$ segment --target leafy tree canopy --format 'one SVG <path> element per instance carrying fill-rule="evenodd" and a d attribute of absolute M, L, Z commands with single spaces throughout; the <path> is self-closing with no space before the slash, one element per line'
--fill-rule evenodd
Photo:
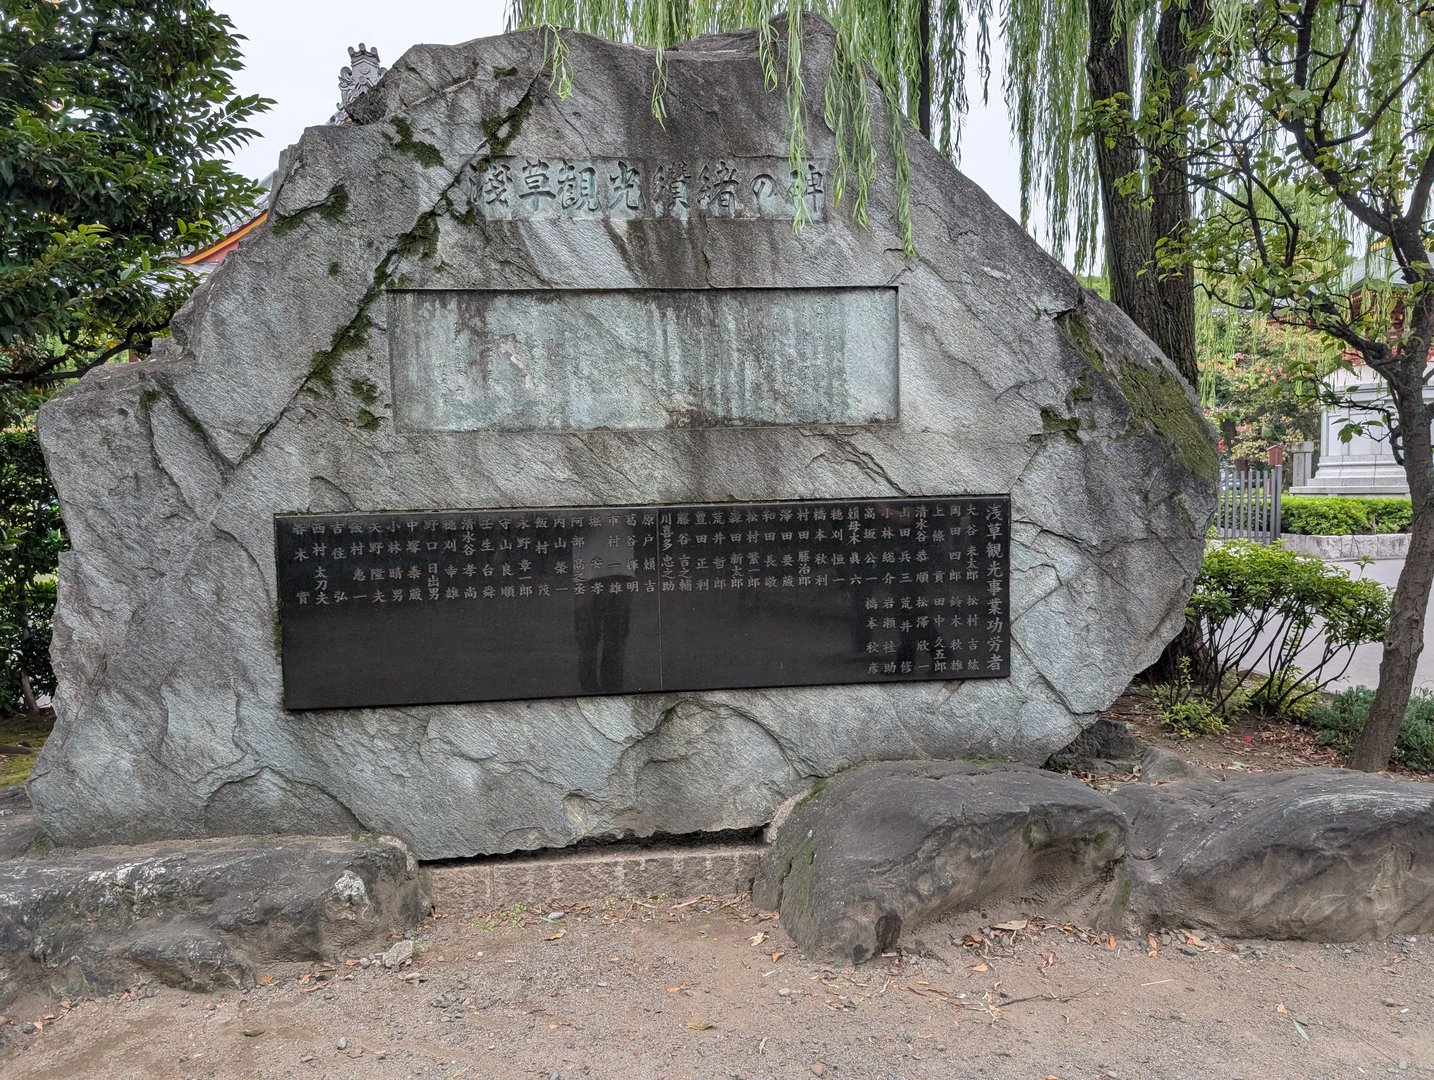
<path fill-rule="evenodd" d="M 213 234 L 213 223 L 251 206 L 257 187 L 214 158 L 230 153 L 253 133 L 245 121 L 269 105 L 264 98 L 236 95 L 231 76 L 240 66 L 239 40 L 230 21 L 200 0 L 13 0 L 0 11 L 0 255 L 0 415 L 25 411 L 26 396 L 45 391 L 129 349 L 144 351 L 190 291 L 194 279 L 175 259 Z"/>

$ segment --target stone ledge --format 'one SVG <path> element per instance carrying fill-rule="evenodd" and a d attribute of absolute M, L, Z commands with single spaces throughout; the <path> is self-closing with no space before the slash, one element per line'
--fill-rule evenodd
<path fill-rule="evenodd" d="M 1326 560 L 1352 560 L 1366 556 L 1373 559 L 1403 559 L 1408 555 L 1409 533 L 1385 534 L 1323 535 L 1305 535 L 1283 534 L 1280 539 L 1288 549 L 1303 554 L 1313 555 Z"/>
<path fill-rule="evenodd" d="M 519 903 L 558 904 L 616 896 L 639 897 L 650 896 L 735 895 L 749 891 L 764 844 L 754 840 L 665 847 L 592 849 L 429 863 L 422 865 L 426 887 L 437 909 L 446 913 L 486 911 Z"/>

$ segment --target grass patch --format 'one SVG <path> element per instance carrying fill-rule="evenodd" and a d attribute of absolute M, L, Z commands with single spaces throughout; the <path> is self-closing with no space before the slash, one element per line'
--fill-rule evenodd
<path fill-rule="evenodd" d="M 1317 729 L 1321 741 L 1347 754 L 1367 720 L 1375 692 L 1370 688 L 1359 686 L 1339 692 L 1325 702 L 1310 709 L 1307 722 Z M 1394 764 L 1420 771 L 1434 771 L 1434 691 L 1417 689 L 1412 694 L 1391 760 Z"/>
<path fill-rule="evenodd" d="M 49 736 L 53 723 L 53 711 L 43 709 L 37 717 L 22 713 L 16 714 L 0 722 L 0 747 L 15 748 L 14 752 L 0 752 L 0 788 L 23 784 L 29 779 L 40 750 Z"/>

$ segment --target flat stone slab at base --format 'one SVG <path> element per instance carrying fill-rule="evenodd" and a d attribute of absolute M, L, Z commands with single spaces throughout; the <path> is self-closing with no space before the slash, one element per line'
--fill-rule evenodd
<path fill-rule="evenodd" d="M 18 858 L 0 864 L 0 1008 L 27 991 L 73 996 L 107 994 L 153 978 L 171 986 L 199 990 L 253 985 L 256 967 L 263 963 L 326 960 L 387 947 L 391 933 L 412 927 L 430 911 L 412 855 L 397 840 L 353 841 L 330 838 L 249 838 L 97 849 L 54 857 Z"/>
<path fill-rule="evenodd" d="M 1002 903 L 1016 903 L 1043 914 L 1135 933 L 1171 926 L 1206 927 L 1224 936 L 1331 941 L 1377 940 L 1395 934 L 1434 933 L 1434 787 L 1343 770 L 1311 769 L 1236 777 L 1163 768 L 1164 756 L 1148 757 L 1147 782 L 1126 784 L 1108 797 L 1069 777 L 1022 767 L 922 761 L 861 765 L 812 790 L 775 829 L 752 890 L 755 904 L 779 910 L 783 927 L 805 952 L 857 964 L 895 945 L 901 933 L 922 921 Z"/>
<path fill-rule="evenodd" d="M 436 909 L 451 914 L 489 911 L 519 902 L 556 904 L 613 897 L 684 896 L 733 896 L 749 891 L 765 844 L 750 840 L 726 843 L 665 845 L 550 851 L 539 854 L 441 862 L 424 865 L 423 875 Z"/>

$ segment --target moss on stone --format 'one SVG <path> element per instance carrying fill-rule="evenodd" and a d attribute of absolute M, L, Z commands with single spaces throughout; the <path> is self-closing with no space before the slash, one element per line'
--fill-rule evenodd
<path fill-rule="evenodd" d="M 150 411 L 155 403 L 163 397 L 162 392 L 154 389 L 147 389 L 141 392 L 139 399 L 139 407 L 141 412 L 147 415 Z"/>
<path fill-rule="evenodd" d="M 276 235 L 283 235 L 295 228 L 304 220 L 315 214 L 326 221 L 333 221 L 341 218 L 348 209 L 350 197 L 345 185 L 340 183 L 333 186 L 322 201 L 297 211 L 293 214 L 281 217 L 276 214 L 273 219 L 273 229 Z"/>
<path fill-rule="evenodd" d="M 1055 322 L 1072 343 L 1081 351 L 1095 368 L 1102 371 L 1106 370 L 1104 358 L 1095 344 L 1089 328 L 1078 307 L 1057 314 Z"/>
<path fill-rule="evenodd" d="M 828 778 L 819 778 L 814 781 L 809 789 L 798 801 L 796 805 L 801 806 L 806 805 L 816 800 L 824 790 L 828 783 Z"/>
<path fill-rule="evenodd" d="M 1125 360 L 1114 375 L 1135 416 L 1146 422 L 1190 473 L 1214 482 L 1218 477 L 1219 466 L 1213 436 L 1208 424 L 1191 405 L 1178 375 L 1164 366 L 1151 368 L 1135 360 Z"/>
<path fill-rule="evenodd" d="M 363 347 L 372 324 L 365 304 L 354 319 L 334 332 L 329 348 L 314 352 L 307 381 L 309 384 L 317 383 L 328 389 L 332 390 L 334 372 L 345 354 Z"/>
<path fill-rule="evenodd" d="M 492 68 L 493 78 L 497 79 L 515 76 L 519 74 L 518 68 L 513 66 L 497 67 Z"/>
<path fill-rule="evenodd" d="M 381 422 L 381 418 L 366 407 L 360 409 L 357 417 L 355 421 L 355 426 L 363 430 L 370 431 L 378 430 Z"/>
<path fill-rule="evenodd" d="M 1191 404 L 1179 376 L 1164 365 L 1147 365 L 1137 360 L 1126 358 L 1114 365 L 1110 364 L 1097 346 L 1080 306 L 1056 315 L 1057 325 L 1095 369 L 1111 377 L 1122 391 L 1135 419 L 1160 440 L 1190 473 L 1214 481 L 1218 476 L 1218 463 L 1213 436 L 1208 425 Z M 1087 382 L 1084 389 L 1088 395 L 1090 390 Z M 1079 381 L 1073 397 L 1081 388 Z"/>
<path fill-rule="evenodd" d="M 341 271 L 341 266 L 337 261 L 333 261 L 329 265 L 328 270 L 329 276 L 338 276 Z"/>
<path fill-rule="evenodd" d="M 399 138 L 392 144 L 395 150 L 412 158 L 425 168 L 443 165 L 443 159 L 440 151 L 435 145 L 414 138 L 411 125 L 406 118 L 400 116 L 392 118 L 391 122 Z"/>
<path fill-rule="evenodd" d="M 398 238 L 394 251 L 398 256 L 404 258 L 415 256 L 426 259 L 433 256 L 437 248 L 438 234 L 437 211 L 429 210 L 421 215 L 410 230 Z"/>
<path fill-rule="evenodd" d="M 369 377 L 350 379 L 348 386 L 355 397 L 365 406 L 373 406 L 379 399 L 379 389 L 376 383 Z"/>
<path fill-rule="evenodd" d="M 1054 410 L 1043 407 L 1040 411 L 1043 431 L 1042 435 L 1063 434 L 1070 441 L 1080 443 L 1079 433 L 1080 421 L 1078 417 L 1063 416 Z"/>

